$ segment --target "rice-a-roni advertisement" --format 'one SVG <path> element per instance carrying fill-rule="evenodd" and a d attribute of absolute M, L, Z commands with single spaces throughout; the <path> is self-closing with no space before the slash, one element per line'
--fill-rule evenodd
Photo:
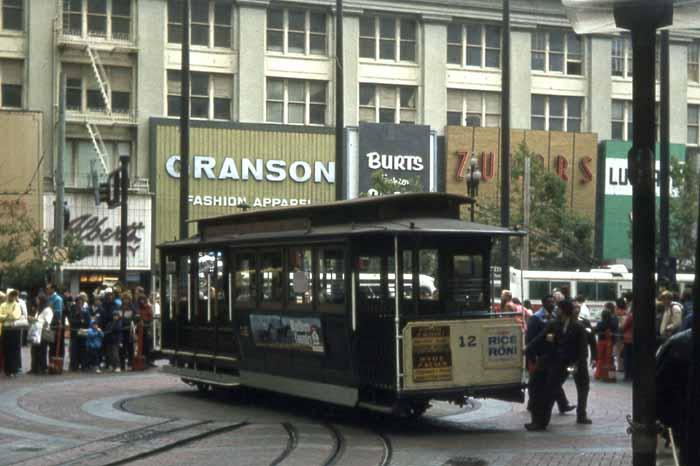
<path fill-rule="evenodd" d="M 299 128 L 276 125 L 199 122 L 192 121 L 190 131 L 189 218 L 194 219 L 241 212 L 243 208 L 258 209 L 314 204 L 332 201 L 335 196 L 335 139 L 332 130 L 324 128 Z M 151 119 L 152 180 L 155 184 L 155 244 L 176 239 L 178 232 L 181 166 L 179 120 Z M 196 226 L 191 225 L 191 234 Z"/>

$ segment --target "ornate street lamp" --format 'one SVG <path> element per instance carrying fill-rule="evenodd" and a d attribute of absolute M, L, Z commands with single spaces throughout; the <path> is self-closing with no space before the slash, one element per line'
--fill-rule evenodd
<path fill-rule="evenodd" d="M 472 153 L 469 165 L 469 170 L 466 178 L 467 192 L 469 197 L 472 198 L 471 209 L 470 216 L 471 214 L 471 221 L 474 222 L 475 208 L 476 199 L 478 196 L 478 189 L 480 180 L 482 175 L 478 165 L 478 161 L 475 154 Z"/>
<path fill-rule="evenodd" d="M 631 425 L 634 466 L 654 466 L 656 453 L 655 374 L 654 341 L 655 337 L 654 305 L 655 297 L 655 182 L 654 177 L 655 121 L 655 47 L 657 30 L 666 27 L 682 28 L 696 27 L 700 18 L 700 0 L 563 0 L 563 5 L 575 31 L 580 34 L 593 33 L 609 33 L 625 29 L 631 32 L 633 56 L 633 108 L 634 120 L 633 145 L 628 154 L 628 167 L 633 187 L 633 242 L 633 282 L 634 334 L 633 365 L 635 369 L 633 391 L 633 415 Z M 699 464 L 688 459 L 686 464 Z"/>

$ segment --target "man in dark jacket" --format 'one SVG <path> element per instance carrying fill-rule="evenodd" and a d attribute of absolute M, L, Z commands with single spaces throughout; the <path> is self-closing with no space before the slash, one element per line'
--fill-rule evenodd
<path fill-rule="evenodd" d="M 584 358 L 579 360 L 574 372 L 574 379 L 577 391 L 577 423 L 582 424 L 592 424 L 592 422 L 587 416 L 587 402 L 590 389 L 590 376 L 588 370 L 588 349 L 584 353 Z M 597 342 L 590 321 L 580 316 L 581 306 L 579 302 L 574 301 L 574 319 L 582 326 L 585 331 L 586 343 L 590 349 L 591 359 L 591 365 L 594 366 L 597 358 Z"/>
<path fill-rule="evenodd" d="M 123 325 L 120 311 L 114 311 L 113 314 L 112 320 L 108 322 L 103 331 L 104 337 L 105 351 L 107 366 L 111 367 L 114 372 L 121 372 L 120 365 L 120 349 L 122 345 L 122 329 Z"/>
<path fill-rule="evenodd" d="M 527 430 L 536 431 L 545 430 L 549 423 L 553 406 L 561 388 L 562 381 L 566 378 L 568 367 L 578 367 L 587 356 L 585 329 L 573 317 L 574 310 L 571 301 L 564 300 L 559 303 L 559 315 L 557 319 L 549 323 L 543 331 L 530 341 L 526 348 L 526 352 L 536 350 L 538 354 L 536 367 L 531 380 L 531 389 L 533 397 L 532 414 L 532 422 L 525 425 Z"/>
<path fill-rule="evenodd" d="M 548 295 L 542 299 L 542 308 L 538 311 L 528 320 L 525 338 L 525 344 L 528 345 L 539 335 L 543 332 L 549 322 L 555 319 L 554 311 L 556 306 L 554 296 Z M 533 376 L 538 356 L 544 353 L 545 345 L 541 342 L 532 346 L 530 350 L 526 352 L 526 358 L 528 371 L 531 378 Z M 560 387 L 556 400 L 560 413 L 564 414 L 576 408 L 569 403 L 564 392 Z M 532 402 L 533 398 L 531 386 L 528 383 L 528 410 L 532 411 Z"/>
<path fill-rule="evenodd" d="M 86 331 L 89 327 L 91 318 L 84 302 L 84 297 L 79 295 L 71 307 L 68 317 L 70 326 L 70 371 L 78 371 L 80 368 L 85 369 L 87 365 L 86 340 L 85 335 L 80 335 L 80 330 Z"/>

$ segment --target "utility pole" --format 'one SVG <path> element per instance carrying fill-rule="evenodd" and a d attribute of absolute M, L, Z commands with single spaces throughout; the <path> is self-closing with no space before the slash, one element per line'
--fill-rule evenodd
<path fill-rule="evenodd" d="M 657 29 L 671 24 L 673 20 L 673 5 L 669 2 L 647 2 L 643 8 L 638 5 L 616 6 L 614 10 L 616 26 L 630 30 L 632 38 L 633 66 L 633 146 L 628 155 L 628 168 L 633 186 L 633 239 L 632 243 L 634 328 L 633 363 L 634 367 L 632 432 L 633 466 L 653 466 L 656 462 L 655 362 L 654 346 L 655 336 L 655 232 L 656 228 L 654 164 L 655 134 L 655 49 Z"/>
<path fill-rule="evenodd" d="M 120 188 L 121 215 L 120 240 L 120 280 L 123 286 L 127 287 L 127 271 L 128 249 L 127 243 L 128 227 L 128 189 L 129 185 L 128 172 L 128 166 L 130 158 L 129 145 L 119 144 L 119 156 L 121 165 Z"/>
<path fill-rule="evenodd" d="M 529 234 L 530 212 L 530 207 L 531 203 L 530 194 L 531 159 L 528 155 L 524 161 L 523 193 L 523 228 L 527 234 L 523 237 L 523 241 L 521 255 L 521 268 L 523 271 L 529 269 Z"/>
<path fill-rule="evenodd" d="M 501 127 L 501 226 L 508 229 L 510 222 L 509 218 L 510 210 L 510 74 L 510 0 L 503 0 L 503 17 L 502 78 L 501 101 L 502 108 Z M 501 289 L 510 289 L 509 257 L 510 251 L 508 236 L 501 236 Z"/>
<path fill-rule="evenodd" d="M 66 78 L 65 74 L 62 70 L 59 74 L 59 97 L 58 120 L 57 151 L 57 160 L 55 172 L 56 195 L 54 209 L 54 231 L 56 244 L 57 248 L 63 248 L 64 244 L 64 203 L 65 193 L 64 170 L 65 130 L 65 112 L 66 90 Z M 59 286 L 63 286 L 63 271 L 60 265 L 57 271 L 57 281 Z"/>
<path fill-rule="evenodd" d="M 189 144 L 190 112 L 190 9 L 189 0 L 183 0 L 182 21 L 183 26 L 182 41 L 181 68 L 181 98 L 180 103 L 181 107 L 180 120 L 180 164 L 181 168 L 180 179 L 180 240 L 185 239 L 189 236 L 188 231 L 188 223 L 189 217 L 188 213 L 189 199 L 189 176 L 190 148 Z"/>
<path fill-rule="evenodd" d="M 336 18 L 335 53 L 336 57 L 335 80 L 336 125 L 335 132 L 335 194 L 336 200 L 340 200 L 344 198 L 345 175 L 344 118 L 344 93 L 343 40 L 343 0 L 336 0 Z"/>
<path fill-rule="evenodd" d="M 669 178 L 670 158 L 670 94 L 669 31 L 664 29 L 661 33 L 660 50 L 660 113 L 659 117 L 660 129 L 660 211 L 659 220 L 660 224 L 659 231 L 660 235 L 659 242 L 659 268 L 658 272 L 659 278 L 663 277 L 668 281 L 667 286 L 672 286 L 676 276 L 671 276 L 670 255 L 669 222 L 670 182 Z"/>

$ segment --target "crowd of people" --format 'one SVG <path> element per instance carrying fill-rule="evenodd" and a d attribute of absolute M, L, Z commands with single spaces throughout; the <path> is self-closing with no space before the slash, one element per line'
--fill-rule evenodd
<path fill-rule="evenodd" d="M 550 422 L 551 414 L 555 404 L 561 414 L 576 410 L 576 422 L 580 424 L 591 424 L 592 420 L 587 416 L 587 403 L 590 386 L 589 364 L 593 370 L 595 379 L 604 382 L 630 381 L 634 377 L 633 350 L 633 310 L 631 293 L 626 293 L 614 302 L 606 303 L 598 321 L 593 324 L 590 319 L 591 315 L 584 296 L 570 297 L 567 288 L 563 287 L 542 299 L 542 306 L 536 313 L 528 301 L 522 303 L 507 290 L 503 291 L 501 297 L 501 310 L 513 314 L 521 324 L 525 335 L 527 369 L 530 375 L 528 387 L 528 407 L 533 420 L 524 427 L 529 430 L 545 430 Z M 658 295 L 656 321 L 656 338 L 657 348 L 674 335 L 690 328 L 693 318 L 691 289 L 686 289 L 681 296 L 669 291 L 663 291 Z M 562 387 L 569 375 L 573 376 L 577 392 L 577 404 L 570 404 Z"/>
<path fill-rule="evenodd" d="M 152 365 L 153 320 L 160 315 L 159 296 L 155 293 L 147 295 L 142 287 L 137 287 L 132 290 L 105 288 L 96 290 L 90 299 L 86 292 L 82 292 L 74 296 L 69 292 L 59 293 L 53 284 L 49 285 L 31 300 L 26 293 L 11 289 L 4 293 L 0 292 L 0 366 L 7 377 L 15 377 L 22 373 L 21 349 L 23 344 L 31 345 L 31 364 L 27 373 L 32 374 L 62 373 L 67 355 L 69 371 L 93 371 L 99 373 L 103 371 L 122 372 L 133 368 L 136 350 L 144 365 Z"/>

